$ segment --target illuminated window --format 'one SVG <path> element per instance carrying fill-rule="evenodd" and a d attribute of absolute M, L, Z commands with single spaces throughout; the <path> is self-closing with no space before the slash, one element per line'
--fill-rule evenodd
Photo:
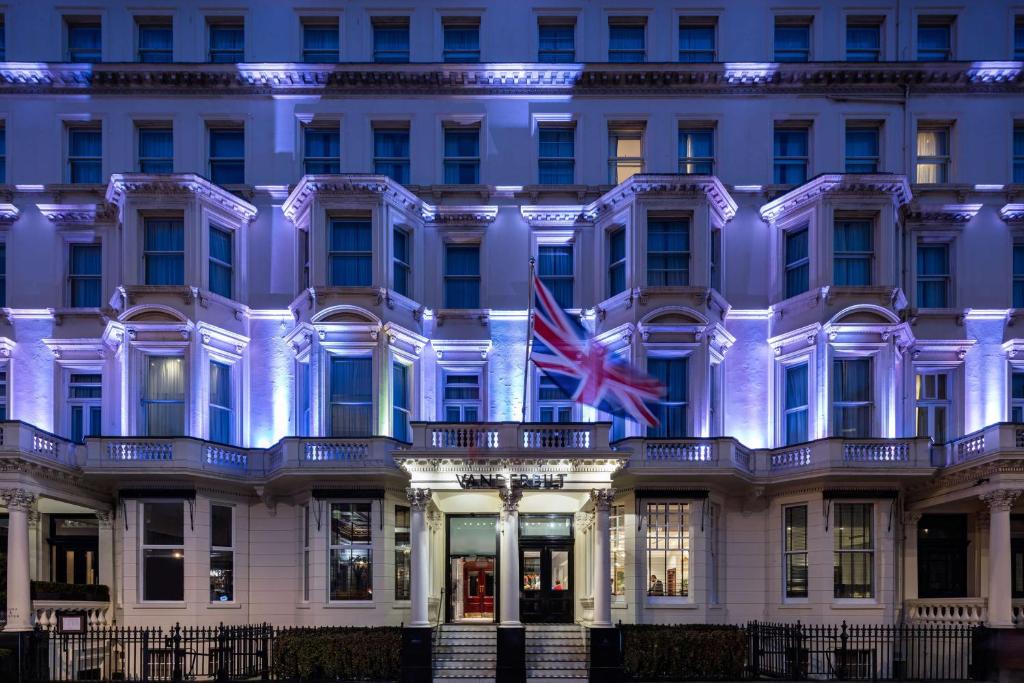
<path fill-rule="evenodd" d="M 330 506 L 329 571 L 329 601 L 373 600 L 372 572 L 371 502 L 332 502 Z"/>
<path fill-rule="evenodd" d="M 917 437 L 931 437 L 934 444 L 944 444 L 949 440 L 951 433 L 951 421 L 953 416 L 952 389 L 952 374 L 948 372 L 918 372 L 915 377 L 915 390 Z"/>
<path fill-rule="evenodd" d="M 922 124 L 917 132 L 916 145 L 916 182 L 920 184 L 933 184 L 949 182 L 950 150 L 950 130 L 948 126 L 926 124 Z"/>
<path fill-rule="evenodd" d="M 140 503 L 142 520 L 140 545 L 143 601 L 184 601 L 184 504 L 180 501 Z"/>
<path fill-rule="evenodd" d="M 808 598 L 808 509 L 806 505 L 787 506 L 783 509 L 784 523 L 784 549 L 783 553 L 785 592 L 785 598 Z"/>
<path fill-rule="evenodd" d="M 234 519 L 233 506 L 213 504 L 211 508 L 211 518 L 210 571 L 210 602 L 222 603 L 234 601 L 234 542 L 233 523 Z"/>
<path fill-rule="evenodd" d="M 633 123 L 611 123 L 609 127 L 609 184 L 620 184 L 635 174 L 642 173 L 644 169 L 643 146 L 644 128 L 643 124 Z"/>
<path fill-rule="evenodd" d="M 610 536 L 612 583 L 612 596 L 624 596 L 626 588 L 626 520 L 624 505 L 613 505 L 609 516 L 610 528 Z"/>
<path fill-rule="evenodd" d="M 482 378 L 481 373 L 469 371 L 446 371 L 444 375 L 443 400 L 444 421 L 454 423 L 476 423 L 482 420 L 482 398 L 481 393 Z"/>
<path fill-rule="evenodd" d="M 146 356 L 140 419 L 140 435 L 152 437 L 173 437 L 185 435 L 185 363 L 181 356 Z"/>
<path fill-rule="evenodd" d="M 395 552 L 395 575 L 394 600 L 409 600 L 411 596 L 411 559 L 410 526 L 411 514 L 409 506 L 395 506 L 394 546 Z"/>
<path fill-rule="evenodd" d="M 689 503 L 647 503 L 646 514 L 647 596 L 652 597 L 685 597 L 689 595 L 689 558 L 690 548 Z"/>
<path fill-rule="evenodd" d="M 861 503 L 836 503 L 833 508 L 834 562 L 834 597 L 838 599 L 868 599 L 874 597 L 873 505 Z"/>

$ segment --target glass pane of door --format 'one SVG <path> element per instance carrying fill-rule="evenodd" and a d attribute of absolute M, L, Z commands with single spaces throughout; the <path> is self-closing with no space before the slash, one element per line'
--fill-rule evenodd
<path fill-rule="evenodd" d="M 551 550 L 551 556 L 550 589 L 556 591 L 566 591 L 570 590 L 569 577 L 569 554 L 568 550 Z"/>
<path fill-rule="evenodd" d="M 541 550 L 524 550 L 522 562 L 522 573 L 523 577 L 522 590 L 525 592 L 533 592 L 540 591 L 542 585 L 541 580 L 542 567 L 541 564 Z"/>

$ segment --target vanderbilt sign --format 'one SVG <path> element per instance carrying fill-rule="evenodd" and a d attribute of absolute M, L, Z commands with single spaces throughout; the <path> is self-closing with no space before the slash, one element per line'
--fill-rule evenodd
<path fill-rule="evenodd" d="M 457 474 L 456 478 L 461 488 L 466 489 L 497 489 L 509 487 L 523 489 L 563 489 L 566 474 L 562 473 L 556 474 L 534 474 L 514 474 L 509 477 L 501 474 Z"/>

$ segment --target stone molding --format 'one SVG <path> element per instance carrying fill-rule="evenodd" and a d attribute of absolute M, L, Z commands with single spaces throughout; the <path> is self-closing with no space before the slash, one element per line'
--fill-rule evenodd
<path fill-rule="evenodd" d="M 616 490 L 612 488 L 605 488 L 603 489 L 592 489 L 589 496 L 594 505 L 596 511 L 608 513 L 614 502 Z"/>
<path fill-rule="evenodd" d="M 171 174 L 167 175 L 157 174 L 131 173 L 127 174 L 112 174 L 105 193 L 106 201 L 118 207 L 118 211 L 123 211 L 125 201 L 129 195 L 160 196 L 191 194 L 232 214 L 246 224 L 252 221 L 257 213 L 256 207 L 232 193 L 202 177 L 192 173 Z"/>
<path fill-rule="evenodd" d="M 430 488 L 416 488 L 410 487 L 406 489 L 406 496 L 412 510 L 422 512 L 426 512 L 431 504 L 432 498 L 432 493 Z"/>
<path fill-rule="evenodd" d="M 1016 500 L 1021 494 L 1021 490 L 1000 489 L 980 495 L 979 498 L 988 505 L 991 512 L 1007 512 L 1011 510 Z"/>
<path fill-rule="evenodd" d="M 522 489 L 500 488 L 498 491 L 501 503 L 503 513 L 507 514 L 517 512 L 519 503 L 522 499 L 523 493 Z"/>
<path fill-rule="evenodd" d="M 8 510 L 15 510 L 29 513 L 33 511 L 38 495 L 25 489 L 12 488 L 0 489 L 0 498 Z"/>
<path fill-rule="evenodd" d="M 849 196 L 889 196 L 894 206 L 898 208 L 909 203 L 913 197 L 910 186 L 905 176 L 897 174 L 823 174 L 809 181 L 761 207 L 760 212 L 762 219 L 771 224 L 787 214 L 804 206 L 826 195 Z"/>

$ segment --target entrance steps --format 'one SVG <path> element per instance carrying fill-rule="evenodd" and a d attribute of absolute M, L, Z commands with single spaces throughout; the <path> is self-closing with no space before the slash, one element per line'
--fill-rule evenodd
<path fill-rule="evenodd" d="M 437 683 L 495 683 L 497 652 L 497 635 L 496 626 L 492 624 L 473 625 L 467 624 L 446 624 L 441 626 L 439 635 L 435 636 L 433 657 L 434 661 L 433 679 Z"/>
<path fill-rule="evenodd" d="M 526 626 L 526 667 L 527 683 L 588 683 L 588 650 L 586 628 L 573 624 L 531 624 Z"/>

